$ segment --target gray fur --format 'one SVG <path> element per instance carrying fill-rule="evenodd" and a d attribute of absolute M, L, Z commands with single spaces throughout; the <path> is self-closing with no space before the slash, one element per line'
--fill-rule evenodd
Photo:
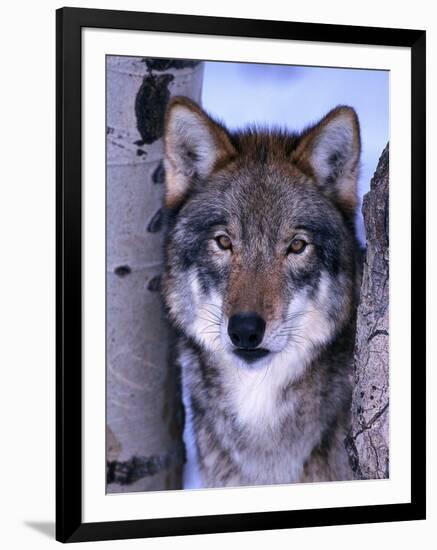
<path fill-rule="evenodd" d="M 357 266 L 359 251 L 353 225 L 356 176 L 359 153 L 359 129 L 353 111 L 341 107 L 301 135 L 259 130 L 231 134 L 218 124 L 221 134 L 209 140 L 214 144 L 224 137 L 229 140 L 222 148 L 228 156 L 200 177 L 196 167 L 196 151 L 185 157 L 183 152 L 193 144 L 185 131 L 187 143 L 180 144 L 180 154 L 167 150 L 167 167 L 172 158 L 182 158 L 183 166 L 171 165 L 172 176 L 167 178 L 167 192 L 173 197 L 171 186 L 180 173 L 190 174 L 190 180 L 183 184 L 184 194 L 167 212 L 168 232 L 163 290 L 169 317 L 179 333 L 179 346 L 185 384 L 190 394 L 198 458 L 204 485 L 211 487 L 342 480 L 352 479 L 343 441 L 350 423 L 351 375 L 357 288 L 359 277 Z M 250 365 L 237 357 L 227 334 L 227 322 L 235 311 L 258 311 L 267 321 L 262 347 L 269 350 L 269 355 Z M 181 104 L 203 118 L 202 131 L 215 132 L 215 123 L 195 106 L 178 99 L 178 128 L 182 125 Z M 288 242 L 295 235 L 303 236 L 308 246 L 301 255 L 288 253 Z M 218 249 L 215 238 L 220 231 L 230 235 L 234 244 L 231 252 Z M 326 129 L 331 120 L 335 120 L 335 132 L 342 131 L 338 150 Z M 320 153 L 320 127 L 330 148 L 329 157 Z M 341 116 L 355 124 L 342 130 Z M 166 140 L 171 144 L 177 141 L 171 137 L 168 123 Z M 172 121 L 171 104 L 166 119 Z M 314 165 L 319 157 L 323 168 Z M 323 182 L 316 175 L 323 172 Z"/>

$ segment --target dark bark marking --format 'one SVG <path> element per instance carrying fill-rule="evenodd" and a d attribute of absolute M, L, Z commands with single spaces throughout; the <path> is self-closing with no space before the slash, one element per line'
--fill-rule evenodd
<path fill-rule="evenodd" d="M 159 232 L 161 230 L 162 226 L 163 218 L 162 209 L 159 209 L 154 215 L 150 221 L 147 227 L 147 231 L 153 233 Z"/>
<path fill-rule="evenodd" d="M 157 76 L 150 74 L 144 78 L 136 97 L 135 102 L 135 111 L 137 122 L 137 128 L 144 144 L 150 144 L 162 137 L 164 128 L 164 117 L 167 104 L 170 98 L 170 93 L 168 89 L 169 84 L 173 81 L 174 76 L 170 74 L 165 74 Z"/>
<path fill-rule="evenodd" d="M 122 265 L 115 268 L 114 271 L 115 274 L 120 277 L 124 277 L 130 274 L 131 273 L 131 269 L 130 266 L 126 265 Z"/>
<path fill-rule="evenodd" d="M 152 175 L 152 179 L 153 183 L 158 184 L 163 184 L 165 181 L 165 170 L 162 160 L 158 165 L 156 169 L 154 171 Z"/>
<path fill-rule="evenodd" d="M 129 485 L 143 478 L 155 475 L 162 471 L 170 468 L 173 464 L 183 462 L 184 458 L 184 450 L 183 445 L 177 444 L 170 452 L 157 455 L 152 455 L 148 457 L 142 457 L 134 456 L 126 461 L 107 461 L 106 476 L 107 474 L 107 484 L 113 483 L 117 483 L 121 485 Z"/>
<path fill-rule="evenodd" d="M 162 276 L 158 275 L 154 277 L 148 282 L 147 288 L 149 291 L 154 292 L 160 291 L 161 287 L 161 277 Z"/>
<path fill-rule="evenodd" d="M 146 64 L 150 72 L 151 70 L 159 71 L 164 71 L 173 68 L 175 69 L 192 68 L 199 65 L 200 61 L 178 59 L 154 58 L 143 58 L 142 62 Z"/>

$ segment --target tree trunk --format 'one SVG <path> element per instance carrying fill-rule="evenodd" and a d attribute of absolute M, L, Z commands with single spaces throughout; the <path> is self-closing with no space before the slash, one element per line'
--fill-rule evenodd
<path fill-rule="evenodd" d="M 173 95 L 185 95 L 199 101 L 203 72 L 202 63 L 188 61 L 109 56 L 107 62 L 107 342 L 107 492 L 160 490 L 182 488 L 181 475 L 184 456 L 182 437 L 182 406 L 177 371 L 171 356 L 172 342 L 165 320 L 159 291 L 163 244 L 161 207 L 164 189 L 163 150 L 163 117 L 168 100 Z"/>
<path fill-rule="evenodd" d="M 367 246 L 357 320 L 357 330 L 355 348 L 355 379 L 352 403 L 352 429 L 347 439 L 346 444 L 353 469 L 358 479 L 377 479 L 389 477 L 389 222 L 389 146 L 387 145 L 382 154 L 371 182 L 371 190 L 364 196 L 363 209 Z"/>

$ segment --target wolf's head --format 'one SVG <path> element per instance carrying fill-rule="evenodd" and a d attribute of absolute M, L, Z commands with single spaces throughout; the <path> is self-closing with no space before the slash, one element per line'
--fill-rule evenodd
<path fill-rule="evenodd" d="M 356 187 L 360 152 L 359 124 L 354 109 L 347 107 L 337 107 L 316 124 L 300 134 L 251 130 L 232 134 L 213 120 L 198 106 L 186 98 L 176 97 L 170 102 L 166 115 L 165 134 L 166 204 L 169 211 L 169 231 L 166 249 L 166 270 L 163 287 L 170 316 L 178 328 L 205 350 L 242 366 L 265 366 L 275 357 L 294 356 L 304 363 L 335 338 L 352 318 L 354 306 L 356 245 L 354 219 L 357 201 Z"/>

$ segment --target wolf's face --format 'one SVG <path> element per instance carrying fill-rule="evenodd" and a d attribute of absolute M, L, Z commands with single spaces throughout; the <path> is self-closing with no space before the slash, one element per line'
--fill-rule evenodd
<path fill-rule="evenodd" d="M 198 106 L 183 98 L 174 98 L 167 111 L 165 140 L 166 150 L 166 202 L 170 212 L 164 295 L 171 318 L 182 331 L 205 350 L 246 368 L 268 366 L 274 358 L 297 357 L 302 365 L 339 333 L 350 318 L 354 302 L 355 239 L 353 224 L 356 205 L 356 184 L 360 145 L 358 123 L 354 110 L 344 107 L 335 109 L 318 124 L 300 135 L 249 131 L 232 135 L 208 117 Z"/>

